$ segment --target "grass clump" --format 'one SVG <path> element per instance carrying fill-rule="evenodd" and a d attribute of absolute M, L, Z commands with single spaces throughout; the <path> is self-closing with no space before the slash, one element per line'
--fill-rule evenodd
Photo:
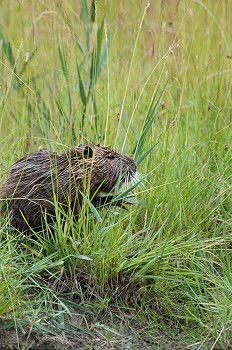
<path fill-rule="evenodd" d="M 231 51 L 230 1 L 213 2 L 187 1 L 157 1 L 133 3 L 133 12 L 130 2 L 84 1 L 40 2 L 2 4 L 4 26 L 1 35 L 1 88 L 0 92 L 1 184 L 5 180 L 7 168 L 21 156 L 39 147 L 60 151 L 65 147 L 89 141 L 111 146 L 134 157 L 138 164 L 141 182 L 135 189 L 137 201 L 126 210 L 115 208 L 90 209 L 86 200 L 78 222 L 73 221 L 72 212 L 64 224 L 57 207 L 57 225 L 52 233 L 48 226 L 40 236 L 34 237 L 15 236 L 5 219 L 1 219 L 1 258 L 0 315 L 5 317 L 19 320 L 26 313 L 36 329 L 45 327 L 48 332 L 75 332 L 71 325 L 75 310 L 87 305 L 85 311 L 110 312 L 119 305 L 136 310 L 137 318 L 149 325 L 146 334 L 168 334 L 180 344 L 187 344 L 191 348 L 208 349 L 227 349 L 232 344 L 231 333 L 231 213 L 232 209 L 231 186 Z M 125 315 L 120 308 L 119 318 Z M 86 324 L 92 324 L 86 315 Z M 13 16 L 6 16 L 9 10 Z"/>

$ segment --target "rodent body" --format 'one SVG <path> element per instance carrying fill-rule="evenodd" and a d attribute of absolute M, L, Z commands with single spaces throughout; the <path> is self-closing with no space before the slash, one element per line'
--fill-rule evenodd
<path fill-rule="evenodd" d="M 29 227 L 34 229 L 41 226 L 45 214 L 52 215 L 55 213 L 54 202 L 58 202 L 66 213 L 71 209 L 74 215 L 78 215 L 83 199 L 82 193 L 88 194 L 94 205 L 102 201 L 99 193 L 109 194 L 113 191 L 118 181 L 122 183 L 130 181 L 134 176 L 136 172 L 136 166 L 134 161 L 130 158 L 116 152 L 109 148 L 93 144 L 89 146 L 84 145 L 80 145 L 60 155 L 54 152 L 50 152 L 45 150 L 38 150 L 19 160 L 11 167 L 9 176 L 1 191 L 0 197 L 3 201 L 2 212 L 10 214 L 12 226 L 21 231 L 25 231 Z M 107 203 L 107 196 L 106 199 L 103 203 Z"/>

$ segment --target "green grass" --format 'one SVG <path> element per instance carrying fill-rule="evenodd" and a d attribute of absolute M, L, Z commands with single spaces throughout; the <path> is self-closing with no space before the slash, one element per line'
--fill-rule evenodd
<path fill-rule="evenodd" d="M 193 344 L 202 349 L 227 349 L 232 344 L 232 292 L 231 250 L 232 236 L 231 219 L 232 207 L 231 184 L 231 122 L 232 54 L 231 37 L 232 33 L 231 20 L 232 5 L 229 0 L 215 1 L 151 1 L 150 8 L 145 1 L 129 2 L 98 0 L 95 11 L 92 2 L 61 1 L 1 3 L 2 21 L 0 71 L 0 116 L 1 184 L 6 179 L 8 167 L 20 157 L 39 147 L 61 152 L 65 147 L 88 141 L 107 145 L 134 157 L 139 164 L 140 179 L 147 174 L 142 183 L 134 189 L 138 202 L 127 209 L 107 208 L 98 211 L 90 210 L 87 200 L 78 221 L 74 223 L 71 212 L 66 224 L 62 225 L 58 208 L 55 235 L 47 230 L 34 241 L 12 232 L 10 225 L 1 217 L 0 318 L 13 320 L 18 325 L 26 314 L 34 328 L 54 332 L 57 325 L 62 329 L 70 312 L 69 305 L 61 301 L 75 296 L 89 307 L 95 294 L 99 309 L 109 310 L 115 302 L 127 305 L 125 294 L 129 294 L 132 306 L 138 313 L 138 319 L 146 318 L 150 325 L 149 333 L 166 332 L 184 344 Z M 68 284 L 64 292 L 61 286 L 63 280 Z M 72 280 L 79 281 L 73 288 Z M 52 317 L 50 326 L 47 317 Z"/>

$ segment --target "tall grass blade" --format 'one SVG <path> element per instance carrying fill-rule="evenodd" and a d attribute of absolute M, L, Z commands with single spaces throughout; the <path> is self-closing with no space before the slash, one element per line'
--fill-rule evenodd
<path fill-rule="evenodd" d="M 161 104 L 163 95 L 167 85 L 168 81 L 167 81 L 164 86 L 160 94 L 157 99 L 158 92 L 158 88 L 155 89 L 151 103 L 146 116 L 144 125 L 140 136 L 132 152 L 133 155 L 134 153 L 134 158 L 137 159 L 139 157 L 143 150 L 144 144 L 153 124 L 156 115 Z"/>
<path fill-rule="evenodd" d="M 96 21 L 97 7 L 97 0 L 92 0 L 91 4 L 90 13 L 90 18 L 92 23 Z"/>
<path fill-rule="evenodd" d="M 12 47 L 10 43 L 6 40 L 5 39 L 2 32 L 0 32 L 0 40 L 2 43 L 2 50 L 4 55 L 10 63 L 11 67 L 16 74 L 15 60 Z"/>
<path fill-rule="evenodd" d="M 85 106 L 86 108 L 87 100 L 86 95 L 82 79 L 80 69 L 78 64 L 76 61 L 77 70 L 78 74 L 79 88 L 80 95 L 83 106 Z"/>
<path fill-rule="evenodd" d="M 86 51 L 89 52 L 90 46 L 90 38 L 92 30 L 90 23 L 89 12 L 89 5 L 87 0 L 80 0 L 81 10 L 81 20 L 85 27 Z"/>
<path fill-rule="evenodd" d="M 98 221 L 103 222 L 103 220 L 99 214 L 97 210 L 88 198 L 80 191 L 79 191 L 81 194 L 84 200 L 87 204 L 95 216 Z"/>
<path fill-rule="evenodd" d="M 129 129 L 133 134 L 133 138 L 134 136 L 137 140 L 137 134 L 135 130 L 132 125 L 131 121 L 124 107 L 122 105 L 122 116 L 125 120 L 128 125 Z"/>
<path fill-rule="evenodd" d="M 87 0 L 80 0 L 81 10 L 81 19 L 84 24 L 87 24 L 89 21 L 89 5 Z"/>
<path fill-rule="evenodd" d="M 148 149 L 136 162 L 137 166 L 139 166 L 142 162 L 153 150 L 158 144 L 160 142 L 157 142 L 157 143 Z"/>

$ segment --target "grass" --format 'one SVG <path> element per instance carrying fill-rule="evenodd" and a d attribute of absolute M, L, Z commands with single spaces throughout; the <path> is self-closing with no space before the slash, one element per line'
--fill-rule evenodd
<path fill-rule="evenodd" d="M 167 334 L 178 342 L 197 349 L 227 349 L 231 345 L 232 299 L 231 244 L 232 240 L 231 217 L 232 208 L 231 183 L 231 36 L 230 14 L 232 10 L 231 1 L 159 1 L 123 2 L 117 1 L 79 2 L 71 1 L 39 1 L 2 3 L 1 64 L 0 114 L 1 184 L 6 179 L 8 167 L 21 156 L 39 147 L 61 152 L 65 147 L 88 141 L 105 144 L 134 157 L 137 161 L 143 184 L 136 187 L 137 204 L 129 206 L 127 210 L 111 208 L 91 211 L 86 201 L 77 224 L 71 214 L 66 224 L 62 227 L 58 208 L 55 234 L 49 233 L 49 228 L 35 240 L 13 232 L 8 221 L 1 217 L 1 234 L 0 315 L 2 320 L 12 320 L 17 327 L 22 327 L 22 320 L 26 317 L 32 328 L 44 332 L 64 334 L 72 329 L 71 322 L 75 310 L 85 313 L 113 312 L 114 305 L 121 305 L 118 317 L 123 318 L 123 306 L 135 310 L 137 319 L 150 325 L 145 334 Z M 89 334 L 84 325 L 78 332 Z M 91 323 L 86 315 L 86 324 Z"/>

